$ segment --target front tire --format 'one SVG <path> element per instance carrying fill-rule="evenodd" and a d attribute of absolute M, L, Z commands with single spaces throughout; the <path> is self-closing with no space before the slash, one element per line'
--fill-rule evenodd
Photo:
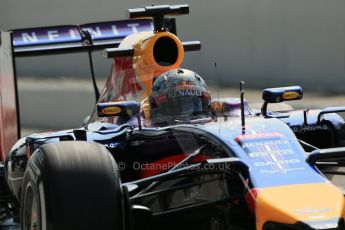
<path fill-rule="evenodd" d="M 42 146 L 34 152 L 30 159 L 24 176 L 21 201 L 21 222 L 23 230 L 42 229 L 52 230 L 59 229 L 81 229 L 85 230 L 104 229 L 124 229 L 124 204 L 123 193 L 121 188 L 120 175 L 115 161 L 108 151 L 104 146 L 94 143 L 65 141 L 65 142 L 47 144 Z"/>

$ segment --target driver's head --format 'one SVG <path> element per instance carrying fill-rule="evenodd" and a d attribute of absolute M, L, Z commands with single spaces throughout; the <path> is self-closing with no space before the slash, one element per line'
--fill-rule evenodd
<path fill-rule="evenodd" d="M 199 75 L 192 71 L 185 69 L 175 69 L 166 72 L 157 77 L 152 86 L 152 94 L 150 95 L 151 119 L 152 123 L 157 125 L 162 124 L 173 124 L 180 121 L 182 122 L 188 120 L 202 118 L 208 116 L 208 106 L 210 102 L 210 95 L 205 82 Z"/>

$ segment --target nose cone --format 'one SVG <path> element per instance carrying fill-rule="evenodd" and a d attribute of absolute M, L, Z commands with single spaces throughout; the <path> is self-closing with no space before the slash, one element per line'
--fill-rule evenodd
<path fill-rule="evenodd" d="M 264 224 L 269 222 L 285 224 L 297 224 L 297 223 L 308 226 L 312 229 L 333 229 L 338 227 L 339 220 L 344 217 L 344 196 L 335 186 L 329 183 L 323 183 L 319 184 L 292 185 L 260 189 L 256 199 L 256 205 L 257 229 L 263 229 Z"/>

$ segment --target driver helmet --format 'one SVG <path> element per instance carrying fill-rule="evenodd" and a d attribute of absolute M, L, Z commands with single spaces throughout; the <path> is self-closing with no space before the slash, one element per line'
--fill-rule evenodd
<path fill-rule="evenodd" d="M 170 70 L 158 76 L 155 80 L 152 87 L 152 93 L 149 98 L 149 100 L 151 111 L 151 121 L 153 125 L 164 125 L 175 124 L 179 122 L 183 122 L 194 119 L 199 119 L 209 117 L 208 107 L 210 103 L 210 93 L 204 80 L 199 75 L 192 71 L 185 69 L 173 69 L 175 70 Z"/>

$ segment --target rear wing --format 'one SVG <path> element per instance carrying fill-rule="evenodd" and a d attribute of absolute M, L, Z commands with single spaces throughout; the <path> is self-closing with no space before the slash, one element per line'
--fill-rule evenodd
<path fill-rule="evenodd" d="M 14 53 L 16 57 L 27 56 L 73 52 L 87 51 L 100 50 L 106 48 L 112 48 L 117 47 L 124 38 L 129 35 L 138 32 L 153 31 L 153 23 L 151 19 L 136 19 L 132 20 L 111 21 L 78 25 L 66 25 L 46 27 L 13 30 L 13 39 Z M 175 18 L 167 18 L 165 22 L 170 32 L 176 34 L 176 25 Z"/>
<path fill-rule="evenodd" d="M 5 159 L 11 148 L 20 137 L 20 122 L 17 83 L 15 63 L 16 57 L 24 57 L 42 55 L 52 55 L 62 53 L 87 52 L 89 56 L 91 73 L 97 101 L 99 96 L 99 92 L 97 87 L 93 69 L 93 65 L 91 52 L 95 50 L 101 50 L 107 48 L 116 48 L 125 37 L 133 33 L 149 31 L 153 31 L 153 23 L 151 19 L 134 19 L 129 20 L 111 21 L 105 22 L 91 23 L 79 25 L 66 25 L 20 29 L 16 29 L 9 32 L 0 31 L 0 162 Z M 170 32 L 176 34 L 176 23 L 174 18 L 168 18 L 165 23 Z"/>

